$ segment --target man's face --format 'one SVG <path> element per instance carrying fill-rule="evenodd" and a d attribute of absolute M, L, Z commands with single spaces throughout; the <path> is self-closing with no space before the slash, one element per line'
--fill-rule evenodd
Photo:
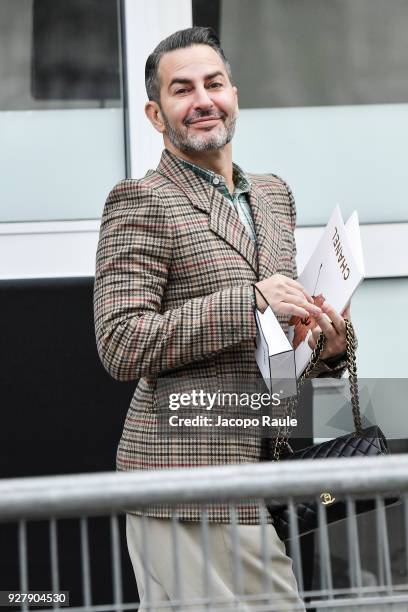
<path fill-rule="evenodd" d="M 160 81 L 160 113 L 163 125 L 163 133 L 177 149 L 186 153 L 216 150 L 226 145 L 233 137 L 238 109 L 236 88 L 231 85 L 222 59 L 211 46 L 201 44 L 167 53 L 160 60 L 158 73 Z"/>

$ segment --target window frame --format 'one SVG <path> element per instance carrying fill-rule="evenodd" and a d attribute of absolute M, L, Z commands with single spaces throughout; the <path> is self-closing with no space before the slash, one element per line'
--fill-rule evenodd
<path fill-rule="evenodd" d="M 159 41 L 172 32 L 192 25 L 192 11 L 191 0 L 178 0 L 178 10 L 174 12 L 174 6 L 166 0 L 121 0 L 123 39 L 122 57 L 125 95 L 124 110 L 125 145 L 128 162 L 127 176 L 142 177 L 148 169 L 156 167 L 162 150 L 162 137 L 152 129 L 144 114 L 146 96 L 144 88 L 144 66 L 147 55 Z M 93 276 L 95 268 L 95 255 L 99 235 L 100 219 L 73 221 L 13 222 L 0 223 L 0 279 L 45 278 Z M 360 225 L 366 264 L 366 278 L 408 277 L 408 223 L 375 223 Z M 321 230 L 321 226 L 297 227 L 296 236 L 298 251 L 298 268 L 300 272 L 307 254 L 311 252 Z"/>

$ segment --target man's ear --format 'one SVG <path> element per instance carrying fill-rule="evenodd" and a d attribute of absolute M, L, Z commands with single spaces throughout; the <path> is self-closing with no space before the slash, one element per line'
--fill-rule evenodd
<path fill-rule="evenodd" d="M 236 118 L 237 116 L 238 118 L 239 112 L 238 95 L 238 91 L 236 86 L 234 85 L 232 88 L 235 96 L 235 100 L 237 108 Z"/>
<path fill-rule="evenodd" d="M 155 129 L 160 133 L 164 133 L 165 127 L 159 104 L 155 101 L 149 100 L 145 106 L 145 113 L 147 117 Z"/>

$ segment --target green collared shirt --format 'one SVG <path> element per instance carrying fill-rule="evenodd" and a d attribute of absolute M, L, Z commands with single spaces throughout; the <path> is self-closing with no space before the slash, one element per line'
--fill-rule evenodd
<path fill-rule="evenodd" d="M 247 194 L 249 193 L 251 186 L 250 182 L 242 170 L 238 165 L 233 164 L 233 173 L 234 191 L 231 196 L 224 177 L 213 172 L 207 169 L 182 159 L 178 158 L 184 166 L 192 170 L 196 175 L 205 180 L 215 187 L 228 201 L 235 209 L 249 236 L 256 246 L 256 234 Z"/>

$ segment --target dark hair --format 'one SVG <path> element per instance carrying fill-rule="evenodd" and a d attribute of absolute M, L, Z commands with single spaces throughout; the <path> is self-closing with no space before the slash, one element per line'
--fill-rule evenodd
<path fill-rule="evenodd" d="M 231 81 L 231 71 L 229 63 L 220 45 L 220 42 L 214 30 L 209 27 L 199 27 L 197 26 L 186 29 L 177 31 L 161 41 L 147 59 L 145 67 L 145 84 L 147 95 L 149 99 L 160 103 L 160 86 L 158 74 L 159 63 L 162 56 L 166 53 L 177 49 L 189 47 L 193 45 L 200 44 L 208 45 L 214 49 L 223 60 L 228 75 Z"/>

